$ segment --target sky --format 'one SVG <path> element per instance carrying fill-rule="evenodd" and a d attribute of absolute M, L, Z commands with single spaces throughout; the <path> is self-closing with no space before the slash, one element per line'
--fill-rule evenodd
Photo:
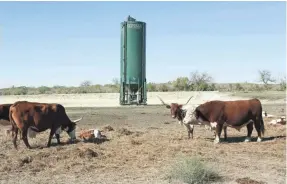
<path fill-rule="evenodd" d="M 0 88 L 15 86 L 52 86 L 56 85 L 77 86 L 85 80 L 89 80 L 94 84 L 101 84 L 112 83 L 112 78 L 120 78 L 120 23 L 125 21 L 128 15 L 147 24 L 146 59 L 146 76 L 147 82 L 166 82 L 174 80 L 178 77 L 189 77 L 192 71 L 205 72 L 212 76 L 215 82 L 223 83 L 232 82 L 258 82 L 258 70 L 269 70 L 276 79 L 286 74 L 286 2 L 280 2 L 0 2 L 0 65 L 2 69 L 0 73 Z"/>

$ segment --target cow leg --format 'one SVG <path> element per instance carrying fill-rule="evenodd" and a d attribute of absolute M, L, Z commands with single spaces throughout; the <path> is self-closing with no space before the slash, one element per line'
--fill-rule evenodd
<path fill-rule="evenodd" d="M 22 138 L 24 143 L 28 149 L 31 149 L 31 147 L 28 141 L 27 135 L 28 131 L 28 128 L 23 127 L 23 129 L 21 133 L 22 133 Z"/>
<path fill-rule="evenodd" d="M 17 142 L 18 128 L 13 126 L 12 130 L 13 129 L 12 135 L 13 139 L 13 144 L 16 150 L 18 150 L 17 147 Z"/>
<path fill-rule="evenodd" d="M 193 137 L 193 125 L 185 124 L 184 124 L 186 127 L 188 135 L 188 139 L 190 139 L 190 134 L 192 134 L 192 139 Z"/>
<path fill-rule="evenodd" d="M 193 138 L 194 125 L 188 125 L 190 126 L 190 130 L 189 131 L 191 135 L 192 140 Z"/>
<path fill-rule="evenodd" d="M 51 128 L 51 129 L 48 142 L 47 145 L 47 147 L 50 147 L 51 145 L 51 140 L 56 131 L 56 129 L 55 128 Z M 57 134 L 56 135 L 57 137 Z M 57 140 L 58 142 L 58 139 Z"/>
<path fill-rule="evenodd" d="M 262 126 L 260 121 L 256 121 L 255 124 L 255 128 L 258 134 L 257 142 L 261 142 L 262 140 L 261 130 L 261 126 Z"/>
<path fill-rule="evenodd" d="M 220 142 L 220 138 L 223 126 L 222 124 L 216 123 L 215 134 L 216 132 L 214 143 L 216 144 Z"/>
<path fill-rule="evenodd" d="M 184 124 L 187 130 L 188 135 L 188 139 L 190 139 L 190 128 L 188 124 Z"/>
<path fill-rule="evenodd" d="M 58 144 L 61 144 L 60 139 L 60 135 L 56 133 L 55 134 L 57 141 Z"/>
<path fill-rule="evenodd" d="M 247 136 L 245 140 L 245 142 L 250 142 L 251 141 L 251 137 L 253 129 L 253 122 L 252 122 L 248 124 L 247 125 Z"/>
<path fill-rule="evenodd" d="M 226 142 L 227 138 L 227 126 L 225 126 L 223 127 L 224 131 L 224 139 Z"/>

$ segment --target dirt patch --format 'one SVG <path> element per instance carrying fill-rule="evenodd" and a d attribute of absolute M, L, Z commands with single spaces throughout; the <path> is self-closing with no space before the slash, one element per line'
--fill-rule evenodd
<path fill-rule="evenodd" d="M 231 128 L 227 128 L 228 139 L 217 145 L 213 144 L 214 137 L 213 132 L 205 130 L 204 127 L 195 126 L 193 139 L 188 139 L 185 127 L 180 125 L 170 117 L 169 110 L 159 106 L 148 106 L 146 107 L 124 108 L 74 108 L 72 114 L 67 107 L 67 113 L 71 119 L 76 119 L 84 112 L 91 111 L 98 112 L 88 114 L 79 124 L 78 134 L 81 129 L 92 129 L 96 126 L 106 128 L 105 134 L 109 140 L 98 144 L 80 141 L 73 144 L 56 145 L 56 139 L 52 139 L 52 144 L 51 148 L 46 147 L 49 131 L 45 131 L 34 139 L 29 139 L 29 143 L 36 149 L 28 150 L 22 140 L 18 140 L 19 150 L 15 150 L 10 137 L 5 136 L 4 132 L 0 130 L 0 142 L 2 149 L 0 149 L 0 181 L 7 183 L 46 183 L 54 184 L 69 181 L 80 184 L 91 183 L 109 183 L 113 184 L 120 183 L 136 183 L 147 184 L 151 183 L 168 184 L 168 181 L 164 178 L 166 169 L 172 164 L 175 157 L 180 154 L 188 157 L 199 156 L 207 164 L 215 168 L 223 178 L 222 184 L 235 183 L 235 178 L 251 178 L 255 181 L 263 181 L 268 183 L 285 184 L 286 164 L 286 125 L 276 127 L 265 124 L 266 132 L 262 143 L 256 143 L 257 134 L 255 128 L 252 134 L 252 142 L 246 143 L 244 141 L 247 132 L 245 127 L 239 132 Z M 264 107 L 272 114 L 277 115 L 278 109 L 285 107 L 285 104 L 279 106 L 270 104 Z M 61 135 L 61 141 L 70 138 L 64 131 Z M 113 114 L 120 115 L 121 119 Z M 164 122 L 171 122 L 165 125 Z"/>
<path fill-rule="evenodd" d="M 19 161 L 19 166 L 23 166 L 25 164 L 31 163 L 32 161 L 32 157 L 30 156 L 26 156 L 24 157 L 20 159 L 19 159 L 18 163 Z"/>
<path fill-rule="evenodd" d="M 108 125 L 106 127 L 105 125 L 102 129 L 102 131 L 109 132 L 110 131 L 114 131 L 114 128 L 112 126 Z"/>
<path fill-rule="evenodd" d="M 251 179 L 248 177 L 243 177 L 245 178 L 240 178 L 236 179 L 236 182 L 239 184 L 266 184 L 266 182 L 258 181 Z"/>
<path fill-rule="evenodd" d="M 5 126 L 11 125 L 12 124 L 8 121 L 4 120 L 0 120 L 0 125 Z"/>
<path fill-rule="evenodd" d="M 125 128 L 121 128 L 117 130 L 117 133 L 120 135 L 131 135 L 135 132 L 133 132 Z"/>
<path fill-rule="evenodd" d="M 91 149 L 89 148 L 78 148 L 76 151 L 77 155 L 81 157 L 89 158 L 89 159 L 94 157 L 98 157 L 100 155 Z"/>

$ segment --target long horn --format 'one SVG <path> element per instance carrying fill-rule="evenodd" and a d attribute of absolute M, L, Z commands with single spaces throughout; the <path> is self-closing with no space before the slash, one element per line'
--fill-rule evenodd
<path fill-rule="evenodd" d="M 163 105 L 169 105 L 167 104 L 157 95 L 156 95 L 160 100 L 161 101 Z"/>
<path fill-rule="evenodd" d="M 193 96 L 191 96 L 188 100 L 185 105 L 188 104 L 188 103 Z"/>
<path fill-rule="evenodd" d="M 82 120 L 83 118 L 83 116 L 80 118 L 72 121 L 75 123 L 76 123 Z"/>

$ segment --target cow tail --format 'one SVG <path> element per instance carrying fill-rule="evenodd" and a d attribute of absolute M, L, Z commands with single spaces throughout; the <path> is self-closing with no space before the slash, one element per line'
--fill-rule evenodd
<path fill-rule="evenodd" d="M 16 134 L 15 133 L 15 128 L 18 128 L 15 126 L 17 126 L 12 116 L 12 112 L 9 108 L 9 118 L 12 128 L 12 135 Z"/>
<path fill-rule="evenodd" d="M 262 136 L 264 136 L 265 130 L 265 128 L 263 119 L 262 117 L 260 122 L 261 124 L 261 130 Z"/>
<path fill-rule="evenodd" d="M 9 117 L 11 125 L 12 125 L 13 131 L 15 134 L 14 130 L 18 128 L 18 132 L 20 132 L 19 135 L 20 140 L 22 140 L 22 133 L 21 128 L 20 130 L 17 126 L 17 125 L 12 116 L 12 110 L 11 112 L 12 105 L 9 110 Z"/>
<path fill-rule="evenodd" d="M 14 129 L 15 124 L 16 124 L 12 117 L 12 112 L 9 108 L 9 119 L 12 126 Z"/>

